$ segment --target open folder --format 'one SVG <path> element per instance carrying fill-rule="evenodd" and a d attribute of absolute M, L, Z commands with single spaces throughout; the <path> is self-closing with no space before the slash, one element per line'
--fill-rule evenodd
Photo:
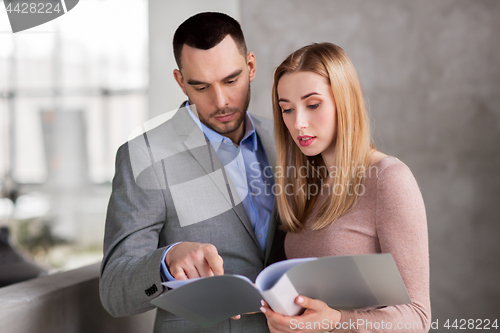
<path fill-rule="evenodd" d="M 266 267 L 256 278 L 255 285 L 249 278 L 239 275 L 226 275 L 177 281 L 166 282 L 162 284 L 171 289 L 151 301 L 153 305 L 189 320 L 203 327 L 207 327 L 235 315 L 260 311 L 260 300 L 264 299 L 275 312 L 290 316 L 297 315 L 301 309 L 294 301 L 297 294 L 321 300 L 334 309 L 351 309 L 384 306 L 411 303 L 410 298 L 391 254 L 365 254 L 367 255 L 337 256 L 314 258 L 292 259 L 279 262 Z"/>

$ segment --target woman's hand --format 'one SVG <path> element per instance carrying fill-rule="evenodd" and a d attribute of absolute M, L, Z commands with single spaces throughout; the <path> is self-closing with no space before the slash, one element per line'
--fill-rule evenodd
<path fill-rule="evenodd" d="M 260 309 L 266 316 L 269 328 L 271 333 L 284 332 L 291 332 L 295 333 L 306 332 L 332 331 L 335 327 L 335 323 L 341 321 L 341 313 L 338 311 L 329 307 L 322 301 L 302 296 L 296 296 L 295 303 L 306 309 L 300 316 L 285 316 L 277 313 L 272 310 L 265 301 L 261 301 L 263 306 Z"/>

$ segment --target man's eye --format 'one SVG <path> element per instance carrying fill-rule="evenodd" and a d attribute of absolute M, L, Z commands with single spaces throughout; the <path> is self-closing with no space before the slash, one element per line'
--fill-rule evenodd
<path fill-rule="evenodd" d="M 198 91 L 202 91 L 206 90 L 207 87 L 205 86 L 201 86 L 199 87 L 195 87 L 195 90 Z"/>
<path fill-rule="evenodd" d="M 316 103 L 318 104 L 308 105 L 308 108 L 313 110 L 318 108 L 320 104 L 321 103 Z"/>
<path fill-rule="evenodd" d="M 226 81 L 227 84 L 231 84 L 236 82 L 238 80 L 236 79 L 232 79 L 234 80 L 230 80 Z"/>

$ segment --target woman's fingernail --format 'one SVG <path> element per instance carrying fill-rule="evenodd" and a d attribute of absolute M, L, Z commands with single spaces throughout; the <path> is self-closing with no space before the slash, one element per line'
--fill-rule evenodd
<path fill-rule="evenodd" d="M 265 306 L 265 304 L 264 300 L 261 300 L 261 305 L 264 306 Z"/>
<path fill-rule="evenodd" d="M 260 307 L 260 310 L 264 313 L 266 313 L 267 310 L 263 307 Z"/>
<path fill-rule="evenodd" d="M 300 296 L 297 298 L 297 303 L 303 303 L 304 302 L 304 298 Z"/>

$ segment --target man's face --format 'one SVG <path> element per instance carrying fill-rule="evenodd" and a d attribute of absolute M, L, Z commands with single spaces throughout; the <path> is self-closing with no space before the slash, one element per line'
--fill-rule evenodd
<path fill-rule="evenodd" d="M 243 123 L 250 99 L 250 82 L 254 79 L 256 67 L 254 54 L 250 52 L 247 56 L 242 55 L 232 38 L 228 35 L 216 46 L 208 50 L 202 50 L 183 45 L 181 60 L 182 70 L 174 70 L 174 77 L 188 98 L 190 103 L 195 105 L 200 121 L 213 130 L 232 139 L 233 142 L 239 142 L 243 133 Z"/>

